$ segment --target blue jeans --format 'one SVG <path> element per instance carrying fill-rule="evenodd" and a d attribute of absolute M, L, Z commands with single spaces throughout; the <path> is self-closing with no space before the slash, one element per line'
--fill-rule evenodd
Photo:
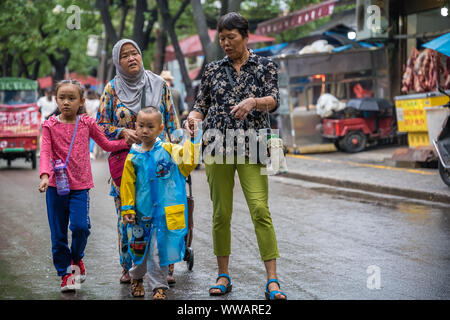
<path fill-rule="evenodd" d="M 55 187 L 48 187 L 46 194 L 47 210 L 48 218 L 51 234 L 53 263 L 57 271 L 59 277 L 71 272 L 69 268 L 72 264 L 72 260 L 77 262 L 83 258 L 88 236 L 90 235 L 89 200 L 89 190 L 71 190 L 69 194 L 64 196 L 59 196 Z M 72 236 L 71 247 L 68 246 L 68 228 L 72 231 Z"/>

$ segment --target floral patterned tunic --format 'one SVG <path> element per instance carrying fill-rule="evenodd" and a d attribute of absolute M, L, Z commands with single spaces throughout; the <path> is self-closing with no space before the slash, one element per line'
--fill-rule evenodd
<path fill-rule="evenodd" d="M 203 130 L 206 134 L 203 137 L 203 146 L 204 148 L 214 140 L 211 136 L 207 134 L 208 129 L 217 129 L 225 136 L 227 129 L 242 129 L 244 130 L 253 129 L 257 131 L 269 127 L 268 120 L 268 114 L 264 112 L 253 110 L 248 114 L 247 119 L 243 121 L 235 119 L 233 115 L 230 115 L 230 108 L 238 104 L 243 100 L 250 97 L 258 98 L 259 97 L 272 96 L 276 103 L 276 107 L 272 112 L 278 107 L 280 102 L 278 84 L 278 76 L 277 65 L 271 60 L 265 57 L 258 56 L 250 49 L 250 55 L 247 61 L 240 69 L 239 75 L 233 66 L 231 60 L 227 56 L 221 60 L 213 62 L 207 65 L 203 74 L 200 86 L 193 109 L 194 110 L 203 114 L 204 118 Z M 248 139 L 245 139 L 245 156 L 248 156 L 249 148 L 248 143 Z M 228 77 L 225 66 L 228 66 L 229 74 L 234 83 L 234 88 Z M 223 144 L 223 148 L 218 148 L 222 153 L 226 147 L 226 140 L 224 137 Z M 243 143 L 244 141 L 235 142 L 234 149 L 236 153 L 236 143 Z M 233 151 L 228 148 L 226 154 Z"/>
<path fill-rule="evenodd" d="M 124 128 L 129 129 L 135 129 L 135 125 L 137 114 L 135 114 L 131 111 L 120 101 L 115 92 L 114 79 L 112 79 L 106 86 L 100 100 L 100 104 L 97 116 L 97 122 L 101 127 L 106 137 L 112 140 L 117 139 Z M 180 128 L 179 122 L 175 110 L 171 93 L 165 81 L 164 80 L 161 102 L 159 107 L 165 121 L 165 125 L 166 127 L 159 137 L 165 141 L 167 138 L 167 130 L 171 133 L 175 130 Z"/>

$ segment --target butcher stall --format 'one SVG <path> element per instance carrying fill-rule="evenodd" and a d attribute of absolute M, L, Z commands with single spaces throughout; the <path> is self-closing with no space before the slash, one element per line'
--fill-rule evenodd
<path fill-rule="evenodd" d="M 326 148 L 320 132 L 321 118 L 317 113 L 316 107 L 319 97 L 327 93 L 332 95 L 342 102 L 355 98 L 368 97 L 383 98 L 391 102 L 389 67 L 387 49 L 383 47 L 379 48 L 360 48 L 336 52 L 309 53 L 273 56 L 274 60 L 279 64 L 279 84 L 281 100 L 281 104 L 278 110 L 280 133 L 286 146 L 289 151 L 304 153 L 303 150 L 312 148 L 318 150 Z M 337 150 L 332 146 L 332 151 Z"/>
<path fill-rule="evenodd" d="M 410 55 L 408 59 L 402 80 L 402 91 L 404 95 L 394 97 L 396 109 L 398 130 L 402 132 L 407 132 L 409 148 L 397 151 L 394 155 L 393 159 L 399 161 L 428 162 L 436 159 L 432 145 L 432 141 L 438 134 L 448 114 L 448 110 L 442 106 L 448 102 L 449 98 L 437 90 L 439 84 L 448 93 L 450 93 L 450 58 L 444 54 L 429 48 L 425 45 L 426 48 L 420 51 L 413 47 Z"/>

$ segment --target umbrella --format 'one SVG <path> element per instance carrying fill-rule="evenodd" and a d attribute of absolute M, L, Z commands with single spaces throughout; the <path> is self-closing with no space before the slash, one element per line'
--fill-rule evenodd
<path fill-rule="evenodd" d="M 447 33 L 424 44 L 422 46 L 439 52 L 447 56 L 450 56 L 450 33 Z"/>
<path fill-rule="evenodd" d="M 379 111 L 384 109 L 388 109 L 392 108 L 391 104 L 387 101 L 385 99 L 377 98 L 364 98 L 360 99 L 351 99 L 347 101 L 346 107 L 352 107 L 356 109 L 356 110 L 365 111 Z"/>

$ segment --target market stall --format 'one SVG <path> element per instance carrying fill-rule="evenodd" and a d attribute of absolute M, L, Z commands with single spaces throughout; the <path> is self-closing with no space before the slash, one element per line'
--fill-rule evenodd
<path fill-rule="evenodd" d="M 402 92 L 406 94 L 394 97 L 397 115 L 398 131 L 407 132 L 409 150 L 401 150 L 393 156 L 395 160 L 426 162 L 436 159 L 432 145 L 432 140 L 437 136 L 444 121 L 448 115 L 448 110 L 441 107 L 448 102 L 449 98 L 437 90 L 439 86 L 450 93 L 450 59 L 447 54 L 450 47 L 450 32 L 423 45 L 424 49 L 420 50 L 413 47 L 407 62 L 402 81 Z"/>
<path fill-rule="evenodd" d="M 280 131 L 286 146 L 292 148 L 317 144 L 321 144 L 323 140 L 317 128 L 322 119 L 317 114 L 315 106 L 320 96 L 326 93 L 330 93 L 341 101 L 364 96 L 369 96 L 391 100 L 389 67 L 386 48 L 359 48 L 336 52 L 330 52 L 287 55 L 280 55 L 273 57 L 280 67 L 280 79 L 279 84 L 281 96 L 281 105 L 279 110 L 280 118 Z"/>

